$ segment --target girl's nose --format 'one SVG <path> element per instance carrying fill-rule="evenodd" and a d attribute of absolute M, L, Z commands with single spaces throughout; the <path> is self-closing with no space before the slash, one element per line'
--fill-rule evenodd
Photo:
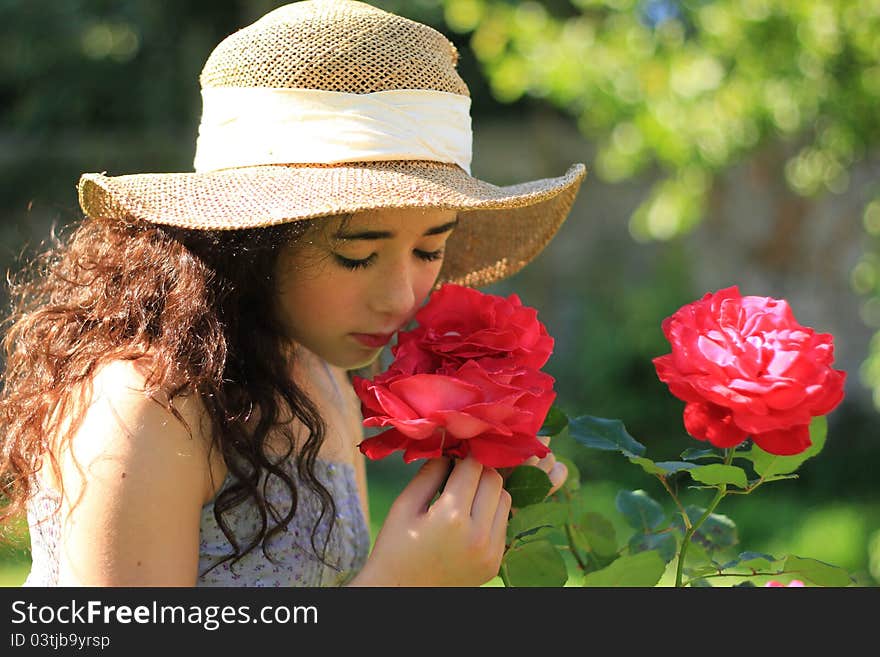
<path fill-rule="evenodd" d="M 413 286 L 413 272 L 408 264 L 399 261 L 395 266 L 384 271 L 377 278 L 374 284 L 375 288 L 372 295 L 373 303 L 373 310 L 378 313 L 393 317 L 395 321 L 402 322 L 410 314 L 416 301 Z"/>

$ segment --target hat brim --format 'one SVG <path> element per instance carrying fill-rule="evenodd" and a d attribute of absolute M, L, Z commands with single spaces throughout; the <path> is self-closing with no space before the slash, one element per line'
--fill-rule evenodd
<path fill-rule="evenodd" d="M 573 164 L 563 176 L 536 180 L 508 186 L 497 186 L 471 176 L 455 164 L 413 160 L 345 163 L 333 165 L 265 165 L 199 173 L 142 174 L 114 176 L 92 173 L 82 175 L 78 187 L 80 207 L 88 217 L 152 223 L 201 230 L 230 230 L 261 227 L 324 216 L 382 208 L 427 207 L 459 210 L 459 223 L 446 245 L 446 254 L 437 285 L 448 282 L 475 287 L 495 282 L 518 272 L 545 247 L 569 213 L 587 170 L 583 164 Z"/>

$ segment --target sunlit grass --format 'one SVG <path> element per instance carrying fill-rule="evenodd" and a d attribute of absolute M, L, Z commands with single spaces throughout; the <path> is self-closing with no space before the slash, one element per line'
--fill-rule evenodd
<path fill-rule="evenodd" d="M 24 582 L 30 570 L 31 560 L 21 561 L 22 562 L 12 561 L 4 562 L 0 563 L 0 587 L 20 587 Z"/>

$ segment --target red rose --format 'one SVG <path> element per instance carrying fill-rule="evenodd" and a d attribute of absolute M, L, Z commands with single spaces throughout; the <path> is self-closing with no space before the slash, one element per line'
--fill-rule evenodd
<path fill-rule="evenodd" d="M 812 417 L 828 414 L 843 398 L 846 372 L 830 368 L 833 361 L 833 335 L 818 333 L 797 323 L 787 301 L 755 296 L 741 297 L 736 286 L 716 292 L 685 306 L 663 321 L 662 328 L 672 347 L 672 353 L 653 359 L 659 379 L 668 385 L 672 394 L 686 402 L 684 421 L 688 434 L 722 448 L 735 446 L 750 436 L 761 449 L 771 454 L 788 455 L 800 453 L 811 445 L 808 426 Z"/>
<path fill-rule="evenodd" d="M 436 373 L 408 374 L 391 369 L 372 380 L 354 377 L 353 384 L 361 400 L 365 426 L 390 427 L 387 431 L 361 442 L 360 451 L 372 459 L 382 458 L 397 450 L 404 450 L 404 461 L 408 463 L 418 458 L 433 458 L 443 455 L 463 458 L 469 454 L 487 467 L 510 467 L 518 465 L 533 455 L 543 459 L 550 451 L 536 436 L 555 397 L 553 376 L 527 367 L 491 372 L 475 361 L 468 361 L 459 367 L 449 364 L 438 369 Z"/>
<path fill-rule="evenodd" d="M 527 367 L 539 370 L 547 361 L 553 349 L 554 341 L 537 317 L 537 310 L 523 305 L 515 293 L 506 298 L 453 284 L 446 284 L 431 295 L 429 302 L 416 314 L 418 328 L 398 334 L 397 344 L 391 349 L 396 361 L 392 366 L 402 372 L 413 373 L 433 372 L 449 360 L 459 365 L 468 360 L 477 360 L 488 370 L 507 367 Z"/>

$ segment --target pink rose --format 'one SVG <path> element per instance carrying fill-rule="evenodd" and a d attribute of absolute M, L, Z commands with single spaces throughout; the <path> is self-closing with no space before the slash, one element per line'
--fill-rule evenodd
<path fill-rule="evenodd" d="M 686 305 L 662 322 L 662 328 L 672 347 L 672 353 L 653 359 L 658 377 L 667 384 L 672 394 L 686 402 L 684 421 L 688 434 L 722 448 L 733 447 L 750 436 L 760 448 L 772 454 L 789 455 L 800 453 L 811 445 L 808 426 L 812 417 L 825 415 L 837 406 L 844 396 L 845 372 L 833 369 L 833 335 L 818 333 L 797 323 L 787 301 L 755 296 L 741 297 L 736 286 L 705 295 L 701 300 Z"/>
<path fill-rule="evenodd" d="M 398 450 L 404 450 L 404 462 L 444 455 L 464 458 L 469 454 L 487 467 L 510 467 L 519 465 L 533 455 L 543 459 L 550 450 L 536 438 L 555 396 L 552 376 L 532 369 L 520 368 L 490 372 L 474 360 L 460 366 L 449 364 L 438 369 L 435 373 L 407 374 L 391 369 L 371 380 L 355 377 L 353 383 L 362 404 L 365 426 L 388 427 L 386 431 L 360 443 L 360 451 L 372 459 L 380 459 Z"/>

